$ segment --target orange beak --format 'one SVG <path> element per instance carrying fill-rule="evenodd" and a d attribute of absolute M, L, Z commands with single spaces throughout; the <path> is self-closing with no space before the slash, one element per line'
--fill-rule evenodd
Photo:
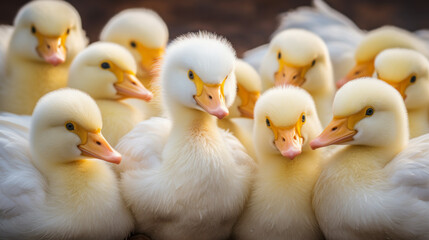
<path fill-rule="evenodd" d="M 336 82 L 336 85 L 338 89 L 342 87 L 343 85 L 352 80 L 363 77 L 370 77 L 373 75 L 375 67 L 374 66 L 374 60 L 358 63 L 354 66 L 352 70 L 350 70 L 348 74 L 343 78 Z"/>
<path fill-rule="evenodd" d="M 95 158 L 103 160 L 109 162 L 113 163 L 118 164 L 120 163 L 122 158 L 120 153 L 113 149 L 102 135 L 101 132 L 93 133 L 95 132 L 88 132 L 87 136 L 87 140 L 85 144 L 82 144 L 77 147 L 82 151 L 81 155 L 83 156 Z"/>
<path fill-rule="evenodd" d="M 223 95 L 221 90 L 222 86 L 217 84 L 215 85 L 204 84 L 202 87 L 202 91 L 200 95 L 195 95 L 194 98 L 199 106 L 200 106 L 206 111 L 210 114 L 215 116 L 220 119 L 221 119 L 228 115 L 230 113 L 229 112 L 226 106 L 225 99 Z"/>
<path fill-rule="evenodd" d="M 117 90 L 118 94 L 125 98 L 136 98 L 141 99 L 146 101 L 150 101 L 153 97 L 153 94 L 147 89 L 143 86 L 141 82 L 137 79 L 135 75 L 130 73 L 124 72 L 123 75 L 122 81 L 119 81 L 114 84 L 115 89 Z"/>
<path fill-rule="evenodd" d="M 378 76 L 380 80 L 382 80 L 384 81 L 396 89 L 401 95 L 403 99 L 404 100 L 405 100 L 407 96 L 405 92 L 408 87 L 409 86 L 413 83 L 414 83 L 415 79 L 414 80 L 414 81 L 410 80 L 414 77 L 415 78 L 415 76 L 413 75 L 411 76 L 410 76 L 401 81 L 397 82 L 389 81 L 385 79 L 384 79 L 380 76 Z"/>
<path fill-rule="evenodd" d="M 38 45 L 35 50 L 38 52 L 39 56 L 43 58 L 47 62 L 55 66 L 56 66 L 66 61 L 66 49 L 65 45 L 66 39 L 68 34 L 66 33 L 60 36 L 56 37 L 51 37 L 45 36 L 36 31 L 35 35 L 38 40 Z"/>
<path fill-rule="evenodd" d="M 275 86 L 288 86 L 286 85 L 301 86 L 305 81 L 305 77 L 306 71 L 309 69 L 306 67 L 295 67 L 289 66 L 280 62 L 280 66 L 278 71 L 274 74 L 275 82 Z"/>
<path fill-rule="evenodd" d="M 294 126 L 291 128 L 283 129 L 278 127 L 277 132 L 277 139 L 274 141 L 275 145 L 282 155 L 283 156 L 292 159 L 301 154 L 302 150 L 303 138 L 299 136 Z"/>
<path fill-rule="evenodd" d="M 238 91 L 237 90 L 237 95 L 241 100 L 241 105 L 237 107 L 241 115 L 241 117 L 252 118 L 253 118 L 254 112 L 254 107 L 260 95 L 260 91 L 250 92 L 246 90 L 243 86 L 237 83 L 237 87 Z"/>
<path fill-rule="evenodd" d="M 334 118 L 319 136 L 311 141 L 310 145 L 313 150 L 322 147 L 328 146 L 334 144 L 339 144 L 353 140 L 353 136 L 357 133 L 357 131 L 349 128 L 349 117 L 341 118 Z"/>

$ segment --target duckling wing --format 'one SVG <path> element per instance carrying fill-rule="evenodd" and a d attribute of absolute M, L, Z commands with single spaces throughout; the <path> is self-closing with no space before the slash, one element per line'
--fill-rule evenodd
<path fill-rule="evenodd" d="M 401 191 L 403 195 L 397 195 L 403 198 L 407 197 L 412 202 L 408 202 L 409 205 L 416 201 L 421 201 L 425 202 L 427 208 L 429 209 L 429 134 L 426 134 L 410 140 L 408 147 L 398 154 L 386 167 L 390 174 L 390 179 L 396 191 Z"/>
<path fill-rule="evenodd" d="M 171 130 L 171 121 L 167 119 L 159 117 L 154 117 L 141 122 L 134 127 L 130 132 L 120 139 L 118 144 L 116 145 L 116 149 L 122 154 L 123 158 L 122 162 L 118 166 L 118 171 L 122 172 L 126 170 L 144 168 L 150 169 L 159 166 L 161 163 L 161 155 Z"/>
<path fill-rule="evenodd" d="M 230 153 L 232 154 L 238 165 L 246 166 L 247 167 L 252 171 L 254 170 L 256 166 L 255 162 L 247 153 L 245 148 L 244 147 L 236 137 L 228 131 L 219 128 L 219 130 L 226 144 L 226 146 Z"/>
<path fill-rule="evenodd" d="M 0 232 L 4 232 L 7 228 L 19 223 L 19 217 L 30 210 L 39 203 L 43 201 L 45 194 L 44 188 L 45 182 L 43 177 L 38 170 L 34 167 L 30 161 L 29 133 L 30 117 L 26 116 L 22 117 L 17 115 L 1 113 L 0 116 Z"/>

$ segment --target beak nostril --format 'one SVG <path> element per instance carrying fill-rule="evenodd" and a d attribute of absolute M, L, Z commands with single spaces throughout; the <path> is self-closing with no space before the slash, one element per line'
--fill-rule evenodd
<path fill-rule="evenodd" d="M 330 130 L 334 131 L 337 130 L 337 127 L 334 127 Z"/>
<path fill-rule="evenodd" d="M 50 49 L 52 47 L 48 44 L 47 43 L 47 48 Z"/>
<path fill-rule="evenodd" d="M 134 85 L 136 85 L 136 83 L 134 82 L 130 82 Z"/>
<path fill-rule="evenodd" d="M 208 95 L 208 96 L 210 100 L 214 98 L 210 95 Z"/>
<path fill-rule="evenodd" d="M 294 140 L 297 140 L 297 138 L 298 137 L 294 136 Z"/>
<path fill-rule="evenodd" d="M 285 142 L 285 138 L 283 137 L 282 136 L 282 141 Z"/>
<path fill-rule="evenodd" d="M 96 142 L 97 145 L 101 145 L 101 142 L 97 141 Z"/>
<path fill-rule="evenodd" d="M 297 77 L 297 75 L 295 75 L 294 74 L 293 79 L 296 79 Z"/>
<path fill-rule="evenodd" d="M 285 77 L 285 73 L 281 74 L 284 76 L 282 77 Z"/>

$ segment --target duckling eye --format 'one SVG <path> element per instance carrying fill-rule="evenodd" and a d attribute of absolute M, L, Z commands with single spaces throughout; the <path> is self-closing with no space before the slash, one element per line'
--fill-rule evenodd
<path fill-rule="evenodd" d="M 305 115 L 302 115 L 302 119 L 301 119 L 303 123 L 307 120 L 306 119 Z"/>
<path fill-rule="evenodd" d="M 269 128 L 271 125 L 270 121 L 267 117 L 266 119 L 266 124 Z"/>
<path fill-rule="evenodd" d="M 36 33 L 36 29 L 35 26 L 31 26 L 31 31 L 34 35 Z"/>
<path fill-rule="evenodd" d="M 137 45 L 135 41 L 132 41 L 131 40 L 130 45 L 132 48 L 136 48 Z"/>
<path fill-rule="evenodd" d="M 107 62 L 103 62 L 101 65 L 102 68 L 105 69 L 109 69 L 110 68 L 110 64 Z"/>
<path fill-rule="evenodd" d="M 65 126 L 67 130 L 72 131 L 75 129 L 74 124 L 69 122 L 68 124 L 67 122 Z"/>
<path fill-rule="evenodd" d="M 316 62 L 316 60 L 313 60 L 311 64 L 312 68 L 315 64 Z"/>
<path fill-rule="evenodd" d="M 416 76 L 413 75 L 410 80 L 410 83 L 412 83 L 416 82 Z"/>
<path fill-rule="evenodd" d="M 193 80 L 194 78 L 194 74 L 190 69 L 188 72 L 188 76 L 190 80 Z"/>
<path fill-rule="evenodd" d="M 70 32 L 70 28 L 67 28 L 66 34 L 68 35 Z"/>
<path fill-rule="evenodd" d="M 279 50 L 277 57 L 279 59 L 281 59 L 281 52 Z"/>
<path fill-rule="evenodd" d="M 366 111 L 365 115 L 369 116 L 373 115 L 374 111 L 374 109 L 372 108 L 368 108 Z"/>

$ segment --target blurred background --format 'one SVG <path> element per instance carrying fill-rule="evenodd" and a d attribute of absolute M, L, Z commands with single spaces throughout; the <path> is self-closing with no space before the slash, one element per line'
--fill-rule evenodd
<path fill-rule="evenodd" d="M 271 34 L 277 27 L 277 16 L 281 13 L 298 7 L 311 5 L 311 0 L 172 0 L 97 0 L 93 1 L 71 0 L 69 2 L 77 9 L 81 16 L 83 25 L 91 42 L 97 41 L 100 32 L 105 23 L 114 15 L 124 9 L 138 7 L 149 8 L 157 12 L 168 25 L 171 40 L 177 36 L 190 31 L 206 30 L 223 35 L 230 40 L 237 51 L 238 56 L 241 57 L 243 52 L 249 49 L 268 42 Z M 393 25 L 413 31 L 424 28 L 429 28 L 429 1 L 413 0 L 325 0 L 329 5 L 354 21 L 360 28 L 368 30 L 387 24 Z M 3 0 L 0 4 L 0 24 L 13 24 L 13 19 L 19 8 L 27 2 L 22 0 L 7 1 Z"/>

